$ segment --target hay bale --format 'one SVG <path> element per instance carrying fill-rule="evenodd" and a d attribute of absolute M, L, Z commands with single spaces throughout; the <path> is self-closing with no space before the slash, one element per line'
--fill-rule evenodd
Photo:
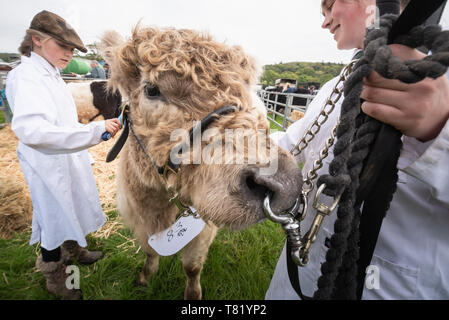
<path fill-rule="evenodd" d="M 11 129 L 9 124 L 0 131 L 0 199 L 3 199 L 0 203 L 0 238 L 5 239 L 12 237 L 13 233 L 22 231 L 31 226 L 32 214 L 32 208 L 31 199 L 28 187 L 23 176 L 17 156 L 16 151 L 18 141 Z"/>
<path fill-rule="evenodd" d="M 96 181 L 101 203 L 104 210 L 112 209 L 116 207 L 115 197 L 116 199 L 116 181 L 115 176 L 120 155 L 118 155 L 117 159 L 109 163 L 105 162 L 107 154 L 113 146 L 121 133 L 121 129 L 115 136 L 115 137 L 105 142 L 103 142 L 89 149 L 89 153 L 91 154 L 95 161 L 92 167 Z"/>
<path fill-rule="evenodd" d="M 0 130 L 0 199 L 3 199 L 0 203 L 0 238 L 5 239 L 11 238 L 14 232 L 18 232 L 23 231 L 31 226 L 32 214 L 32 204 L 29 189 L 23 176 L 17 156 L 16 151 L 18 140 L 8 124 L 6 127 Z M 93 170 L 99 192 L 100 199 L 103 209 L 106 210 L 115 208 L 115 197 L 116 189 L 115 174 L 118 162 L 117 160 L 110 163 L 105 162 L 107 152 L 110 150 L 120 134 L 120 131 L 115 137 L 109 140 L 89 149 L 89 152 L 94 158 Z"/>
<path fill-rule="evenodd" d="M 16 178 L 0 176 L 0 197 L 2 200 L 2 204 L 0 207 L 0 238 L 5 239 L 11 238 L 15 232 L 20 232 L 31 226 L 32 214 L 32 203 L 29 194 L 28 186 L 26 184 L 18 183 Z"/>
<path fill-rule="evenodd" d="M 32 212 L 32 205 L 27 184 L 17 183 L 17 178 L 0 176 L 0 198 L 2 199 L 2 203 L 0 207 L 0 238 L 5 239 L 11 238 L 15 232 L 20 232 L 31 226 Z"/>

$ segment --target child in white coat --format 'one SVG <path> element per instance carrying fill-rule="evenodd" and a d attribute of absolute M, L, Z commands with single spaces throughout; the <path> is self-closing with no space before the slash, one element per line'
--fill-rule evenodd
<path fill-rule="evenodd" d="M 94 122 L 85 125 L 79 124 L 75 105 L 69 90 L 60 76 L 60 69 L 64 69 L 71 60 L 75 48 L 87 52 L 82 42 L 72 27 L 56 14 L 44 10 L 34 17 L 19 50 L 22 55 L 21 64 L 8 74 L 6 88 L 6 95 L 13 112 L 12 129 L 19 140 L 17 152 L 21 167 L 30 190 L 33 206 L 32 234 L 30 245 L 40 241 L 41 253 L 36 262 L 37 268 L 45 275 L 48 292 L 70 299 L 81 299 L 81 291 L 76 289 L 67 289 L 65 281 L 68 275 L 65 273 L 66 263 L 75 258 L 81 263 L 93 263 L 102 256 L 101 252 L 91 252 L 84 248 L 87 244 L 85 238 L 87 234 L 97 230 L 103 225 L 106 219 L 101 207 L 87 149 L 101 142 L 101 136 L 107 130 L 113 137 L 122 126 L 117 119 Z"/>

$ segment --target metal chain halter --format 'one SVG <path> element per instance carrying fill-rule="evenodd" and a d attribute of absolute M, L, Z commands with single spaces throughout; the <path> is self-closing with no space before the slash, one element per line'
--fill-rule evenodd
<path fill-rule="evenodd" d="M 355 65 L 359 59 L 355 59 L 345 66 L 340 73 L 340 76 L 331 93 L 325 103 L 321 111 L 312 123 L 304 135 L 290 151 L 293 156 L 298 156 L 303 150 L 307 148 L 309 144 L 315 137 L 321 129 L 321 128 L 328 119 L 330 114 L 334 111 L 336 105 L 343 95 L 342 87 L 349 76 L 352 72 Z M 328 155 L 329 150 L 334 143 L 336 132 L 339 122 L 338 120 L 332 131 L 330 136 L 326 141 L 324 148 L 320 151 L 318 159 L 314 161 L 312 169 L 307 174 L 303 182 L 301 198 L 302 198 L 303 207 L 300 211 L 300 221 L 304 220 L 307 209 L 307 199 L 309 194 L 314 188 L 313 180 L 317 179 L 317 171 L 323 167 L 323 161 Z"/>
<path fill-rule="evenodd" d="M 316 201 L 320 196 L 322 189 L 318 191 L 314 201 L 314 207 L 320 208 L 314 221 L 310 229 L 303 238 L 301 237 L 300 226 L 299 222 L 304 219 L 308 210 L 308 196 L 314 187 L 314 180 L 318 177 L 317 172 L 323 165 L 323 161 L 328 155 L 329 150 L 333 144 L 339 120 L 332 130 L 331 136 L 326 141 L 325 145 L 319 154 L 319 158 L 314 163 L 312 168 L 307 174 L 303 181 L 301 198 L 289 212 L 278 215 L 272 212 L 270 205 L 270 200 L 267 196 L 264 201 L 264 207 L 266 215 L 271 221 L 282 224 L 283 227 L 287 234 L 287 238 L 292 248 L 291 255 L 294 262 L 300 266 L 305 266 L 309 260 L 308 254 L 312 243 L 316 240 L 316 236 L 325 215 L 329 214 L 335 207 L 333 204 L 329 209 L 323 204 Z M 309 144 L 315 137 L 334 110 L 337 103 L 343 95 L 342 86 L 349 76 L 358 60 L 353 60 L 341 70 L 340 76 L 332 91 L 321 110 L 302 138 L 298 142 L 289 152 L 294 156 L 299 155 Z"/>

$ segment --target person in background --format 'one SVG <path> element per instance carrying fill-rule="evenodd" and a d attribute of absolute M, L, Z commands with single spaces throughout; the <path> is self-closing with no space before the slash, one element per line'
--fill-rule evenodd
<path fill-rule="evenodd" d="M 109 77 L 109 72 L 110 68 L 109 70 L 109 65 L 108 63 L 104 63 L 103 67 L 105 74 L 106 79 L 110 78 Z"/>
<path fill-rule="evenodd" d="M 309 89 L 309 94 L 313 95 L 315 90 L 315 86 L 313 85 L 311 85 Z"/>
<path fill-rule="evenodd" d="M 17 155 L 32 198 L 33 209 L 32 230 L 30 245 L 40 242 L 41 254 L 37 256 L 36 267 L 46 278 L 46 287 L 49 292 L 67 299 L 78 299 L 82 297 L 81 290 L 68 288 L 66 284 L 67 277 L 66 266 L 74 260 L 86 264 L 94 263 L 102 256 L 102 252 L 86 250 L 86 235 L 99 229 L 106 220 L 101 205 L 87 149 L 102 141 L 102 134 L 107 130 L 113 137 L 121 127 L 120 121 L 116 119 L 92 122 L 86 125 L 79 124 L 75 103 L 67 86 L 60 76 L 60 69 L 64 69 L 71 60 L 75 47 L 83 52 L 88 52 L 83 43 L 73 28 L 61 17 L 51 12 L 44 10 L 34 16 L 19 49 L 22 56 L 20 65 L 8 73 L 6 85 L 6 95 L 14 114 L 11 127 L 18 139 Z"/>
<path fill-rule="evenodd" d="M 87 74 L 85 78 L 106 79 L 106 77 L 105 70 L 101 67 L 99 65 L 97 61 L 96 60 L 92 60 L 94 61 L 91 61 L 91 69 L 92 67 L 90 74 Z"/>
<path fill-rule="evenodd" d="M 309 94 L 309 90 L 305 89 L 303 85 L 299 85 L 297 89 L 296 93 L 301 94 Z"/>
<path fill-rule="evenodd" d="M 294 93 L 296 92 L 296 88 L 295 87 L 290 85 L 290 83 L 287 83 L 286 88 L 284 92 L 287 93 Z"/>
<path fill-rule="evenodd" d="M 283 92 L 284 90 L 284 88 L 281 83 L 278 83 L 276 86 L 276 90 L 274 91 L 279 92 Z"/>
<path fill-rule="evenodd" d="M 373 71 L 367 78 L 363 79 L 364 86 L 361 96 L 365 101 L 361 107 L 365 113 L 402 131 L 403 146 L 397 166 L 399 179 L 390 206 L 383 221 L 370 265 L 377 267 L 380 278 L 379 286 L 363 287 L 362 299 L 449 299 L 449 231 L 449 123 L 449 79 L 444 75 L 436 79 L 427 78 L 415 84 L 406 84 L 396 80 L 385 79 Z M 340 50 L 354 49 L 353 57 L 357 58 L 362 49 L 367 25 L 372 23 L 368 8 L 376 4 L 375 0 L 320 0 L 324 19 L 321 27 L 330 31 Z M 309 263 L 304 267 L 298 268 L 299 282 L 304 296 L 312 296 L 317 289 L 317 281 L 321 274 L 321 265 L 331 244 L 329 240 L 334 232 L 336 213 L 336 209 L 324 221 L 311 250 Z M 289 150 L 303 137 L 329 98 L 334 99 L 333 89 L 340 78 L 336 77 L 325 84 L 311 103 L 304 118 L 291 125 L 286 132 L 273 133 L 270 137 L 284 149 Z M 297 159 L 302 165 L 303 177 L 309 172 L 338 120 L 343 99 L 340 99 L 329 117 L 315 137 L 301 153 Z M 289 280 L 286 259 L 286 249 L 284 245 L 265 299 L 299 299 Z M 420 60 L 427 56 L 416 50 L 400 45 L 391 45 L 393 54 L 404 60 Z M 308 200 L 308 211 L 305 218 L 301 223 L 301 230 L 308 230 L 315 215 L 312 204 L 316 191 L 316 185 Z M 317 175 L 327 174 L 333 153 L 333 146 Z"/>

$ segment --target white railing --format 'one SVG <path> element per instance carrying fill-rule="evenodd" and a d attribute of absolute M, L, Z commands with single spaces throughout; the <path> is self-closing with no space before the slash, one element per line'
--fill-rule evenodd
<path fill-rule="evenodd" d="M 293 110 L 297 110 L 304 113 L 312 100 L 316 95 L 305 94 L 285 93 L 263 90 L 259 90 L 257 93 L 263 102 L 267 110 L 267 118 L 283 131 L 287 131 L 286 130 L 289 124 L 294 122 L 296 120 L 289 118 Z M 279 123 L 276 119 L 276 115 L 281 116 L 282 118 L 282 123 Z"/>

